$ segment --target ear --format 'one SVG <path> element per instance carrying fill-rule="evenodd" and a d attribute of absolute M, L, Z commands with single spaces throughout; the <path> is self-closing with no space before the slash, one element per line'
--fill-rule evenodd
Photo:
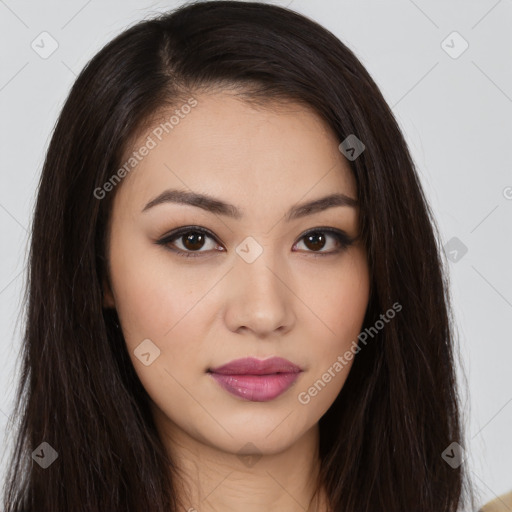
<path fill-rule="evenodd" d="M 106 308 L 114 308 L 115 310 L 115 302 L 113 294 L 111 288 L 110 284 L 106 276 L 103 280 L 103 307 Z"/>

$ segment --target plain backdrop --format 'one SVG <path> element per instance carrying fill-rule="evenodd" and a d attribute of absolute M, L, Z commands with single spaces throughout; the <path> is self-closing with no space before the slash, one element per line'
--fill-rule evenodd
<path fill-rule="evenodd" d="M 482 503 L 512 489 L 512 336 L 512 240 L 512 66 L 512 2 L 508 0 L 455 1 L 397 0 L 390 1 L 276 0 L 272 3 L 289 7 L 316 20 L 339 37 L 357 55 L 381 89 L 405 135 L 442 234 L 449 266 L 452 293 L 460 341 L 462 386 L 467 435 L 465 461 Z M 0 223 L 1 235 L 0 264 L 0 435 L 4 433 L 18 376 L 15 365 L 21 342 L 22 313 L 21 308 L 31 218 L 39 176 L 52 129 L 72 83 L 87 61 L 106 43 L 132 23 L 183 3 L 178 1 L 110 0 L 86 0 L 31 2 L 24 0 L 0 0 L 0 142 Z M 3 482 L 8 444 L 3 442 L 0 478 Z"/>

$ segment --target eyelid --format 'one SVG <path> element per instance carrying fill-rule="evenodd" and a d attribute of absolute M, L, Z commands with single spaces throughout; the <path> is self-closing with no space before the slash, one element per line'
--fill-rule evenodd
<path fill-rule="evenodd" d="M 353 237 L 349 235 L 343 230 L 326 226 L 319 226 L 309 229 L 302 233 L 294 244 L 294 246 L 301 240 L 310 234 L 317 233 L 328 233 L 336 239 L 339 245 L 338 249 L 331 251 L 306 251 L 307 254 L 320 257 L 323 256 L 336 255 L 342 253 L 356 241 L 360 236 Z"/>
<path fill-rule="evenodd" d="M 211 238 L 218 244 L 220 244 L 217 236 L 212 233 L 209 229 L 200 226 L 192 225 L 183 226 L 173 230 L 159 239 L 156 243 L 165 247 L 166 249 L 171 251 L 180 256 L 189 257 L 202 257 L 210 251 L 186 251 L 176 248 L 170 248 L 169 244 L 173 241 L 180 238 L 185 234 L 192 232 L 199 232 Z"/>
<path fill-rule="evenodd" d="M 197 232 L 206 235 L 212 239 L 218 244 L 221 245 L 216 235 L 208 229 L 197 225 L 190 225 L 177 228 L 173 230 L 159 239 L 155 243 L 163 246 L 167 249 L 181 256 L 188 257 L 203 257 L 211 251 L 185 251 L 175 248 L 170 248 L 169 244 L 185 234 L 192 232 Z M 350 236 L 343 230 L 326 226 L 319 226 L 307 230 L 300 235 L 293 245 L 294 246 L 305 237 L 311 234 L 319 232 L 331 234 L 337 241 L 340 247 L 333 251 L 304 251 L 315 256 L 323 256 L 339 254 L 345 250 L 360 237 L 359 235 L 354 237 Z M 224 249 L 220 252 L 226 251 Z"/>

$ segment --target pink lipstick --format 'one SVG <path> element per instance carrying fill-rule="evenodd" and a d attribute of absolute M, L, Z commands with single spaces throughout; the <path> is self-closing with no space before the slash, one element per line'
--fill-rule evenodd
<path fill-rule="evenodd" d="M 286 391 L 295 381 L 302 370 L 300 367 L 285 359 L 277 357 L 262 360 L 250 357 L 234 360 L 220 367 L 209 369 L 208 373 L 214 378 L 219 385 L 232 394 L 246 400 L 259 402 L 272 400 Z"/>

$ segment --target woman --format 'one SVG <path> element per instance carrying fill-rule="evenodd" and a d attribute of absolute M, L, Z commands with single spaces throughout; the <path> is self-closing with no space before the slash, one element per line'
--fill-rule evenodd
<path fill-rule="evenodd" d="M 450 512 L 471 502 L 461 448 L 464 444 L 455 378 L 451 315 L 438 232 L 402 134 L 376 85 L 353 53 L 330 32 L 290 10 L 255 2 L 215 1 L 191 4 L 129 28 L 99 52 L 78 77 L 60 115 L 44 164 L 34 216 L 22 378 L 18 394 L 20 422 L 5 498 L 5 511 L 105 510 L 198 511 L 224 510 L 393 511 Z"/>

